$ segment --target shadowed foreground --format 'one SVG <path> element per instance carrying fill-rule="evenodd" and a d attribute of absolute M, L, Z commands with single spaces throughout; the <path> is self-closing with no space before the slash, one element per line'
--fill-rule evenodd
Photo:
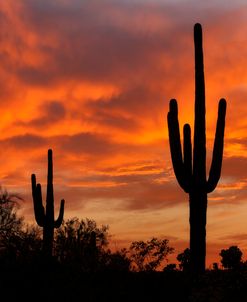
<path fill-rule="evenodd" d="M 75 299 L 78 301 L 227 301 L 247 301 L 247 270 L 237 271 L 208 271 L 202 276 L 194 280 L 189 277 L 186 273 L 179 271 L 155 272 L 120 272 L 108 271 L 93 273 L 87 273 L 74 270 L 69 270 L 57 265 L 52 270 L 38 267 L 25 268 L 17 267 L 6 270 L 2 267 L 0 278 L 1 296 L 13 301 L 13 299 L 37 300 L 46 299 L 58 301 L 73 301 L 70 299 Z"/>

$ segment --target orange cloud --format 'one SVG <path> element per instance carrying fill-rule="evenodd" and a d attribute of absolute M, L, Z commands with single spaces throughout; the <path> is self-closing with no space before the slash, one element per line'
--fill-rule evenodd
<path fill-rule="evenodd" d="M 237 3 L 225 7 L 222 1 L 216 1 L 212 6 L 192 1 L 185 4 L 168 1 L 83 1 L 11 0 L 0 4 L 0 21 L 2 37 L 0 44 L 0 70 L 1 150 L 0 155 L 1 165 L 0 174 L 1 184 L 9 189 L 19 192 L 26 198 L 21 210 L 29 221 L 33 221 L 30 181 L 30 173 L 37 173 L 39 181 L 44 185 L 46 181 L 46 155 L 48 147 L 54 149 L 54 181 L 56 200 L 66 198 L 66 217 L 74 215 L 83 217 L 90 215 L 100 222 L 109 223 L 116 240 L 127 242 L 154 235 L 171 236 L 178 249 L 188 246 L 188 198 L 179 187 L 175 180 L 171 165 L 166 117 L 169 100 L 174 97 L 178 100 L 180 128 L 189 121 L 193 130 L 194 110 L 194 77 L 193 24 L 201 21 L 204 31 L 205 69 L 207 105 L 208 168 L 210 163 L 217 115 L 218 100 L 224 96 L 228 102 L 225 142 L 225 149 L 221 180 L 217 190 L 210 196 L 208 216 L 220 221 L 222 228 L 236 234 L 244 234 L 245 225 L 240 224 L 238 214 L 218 212 L 223 203 L 232 207 L 235 203 L 241 208 L 246 200 L 245 150 L 246 144 L 246 110 L 245 106 L 247 77 L 245 33 L 247 29 L 246 17 L 247 7 Z M 223 233 L 209 230 L 209 254 L 211 260 L 223 237 Z M 231 225 L 221 220 L 223 216 L 232 221 Z M 238 231 L 231 226 L 235 223 L 240 226 Z"/>

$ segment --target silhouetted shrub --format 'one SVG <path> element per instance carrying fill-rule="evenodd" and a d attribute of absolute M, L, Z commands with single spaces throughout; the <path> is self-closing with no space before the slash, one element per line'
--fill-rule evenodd
<path fill-rule="evenodd" d="M 104 252 L 101 253 L 100 261 L 101 269 L 109 271 L 116 271 L 114 272 L 124 271 L 126 272 L 130 270 L 130 267 L 131 261 L 128 257 L 128 252 L 125 248 L 118 251 L 114 252 L 113 252 L 109 249 Z"/>
<path fill-rule="evenodd" d="M 213 268 L 211 268 L 215 271 L 218 271 L 219 270 L 219 266 L 217 262 L 214 262 L 213 264 Z"/>
<path fill-rule="evenodd" d="M 25 265 L 36 264 L 36 263 L 41 261 L 42 245 L 42 241 L 41 230 L 39 227 L 32 225 L 26 225 L 21 232 L 19 237 L 18 258 L 18 263 L 25 264 Z"/>
<path fill-rule="evenodd" d="M 222 249 L 219 255 L 222 257 L 221 262 L 223 267 L 227 269 L 239 269 L 242 263 L 242 251 L 236 246 L 232 246 L 227 249 Z"/>
<path fill-rule="evenodd" d="M 108 226 L 104 225 L 97 227 L 96 221 L 88 219 L 84 220 L 80 220 L 75 217 L 66 221 L 62 223 L 62 225 L 55 233 L 54 254 L 61 263 L 68 264 L 72 266 L 77 266 L 86 271 L 95 269 L 99 262 L 100 255 L 103 251 L 103 248 L 107 246 L 108 242 Z"/>
<path fill-rule="evenodd" d="M 5 264 L 9 262 L 15 262 L 18 252 L 18 247 L 19 247 L 22 234 L 22 228 L 24 224 L 23 221 L 23 217 L 17 216 L 17 211 L 19 207 L 19 201 L 22 200 L 18 195 L 14 194 L 9 194 L 7 191 L 0 188 L 0 258 Z"/>
<path fill-rule="evenodd" d="M 176 271 L 177 269 L 177 265 L 173 263 L 169 263 L 171 264 L 168 264 L 164 267 L 163 271 Z"/>
<path fill-rule="evenodd" d="M 189 248 L 186 248 L 183 252 L 177 255 L 177 259 L 180 263 L 179 264 L 179 268 L 183 271 L 189 271 L 191 267 L 191 253 Z"/>
<path fill-rule="evenodd" d="M 130 260 L 132 264 L 131 267 L 133 271 L 153 271 L 157 269 L 166 258 L 170 254 L 174 252 L 174 248 L 168 246 L 169 240 L 165 239 L 152 238 L 152 239 L 145 242 L 143 241 L 136 241 L 132 242 L 128 252 Z"/>

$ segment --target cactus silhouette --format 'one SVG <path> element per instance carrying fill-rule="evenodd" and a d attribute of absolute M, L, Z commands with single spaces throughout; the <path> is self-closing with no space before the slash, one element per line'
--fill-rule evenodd
<path fill-rule="evenodd" d="M 221 171 L 223 152 L 226 106 L 226 102 L 224 98 L 219 101 L 218 111 L 218 115 L 212 160 L 208 180 L 206 176 L 206 142 L 205 101 L 205 89 L 203 59 L 202 36 L 202 29 L 200 24 L 195 24 L 194 29 L 195 63 L 195 108 L 194 131 L 193 156 L 192 155 L 191 130 L 189 124 L 185 124 L 183 130 L 183 155 L 182 152 L 180 137 L 177 102 L 174 98 L 170 102 L 170 106 L 167 118 L 168 118 L 169 139 L 172 162 L 175 175 L 179 184 L 184 191 L 189 194 L 190 218 L 190 239 L 191 261 L 191 268 L 194 273 L 200 273 L 205 271 L 206 249 L 206 222 L 207 200 L 207 194 L 213 191 L 216 187 L 220 177 Z"/>
<path fill-rule="evenodd" d="M 47 186 L 46 205 L 46 209 L 44 208 L 42 198 L 42 194 L 41 185 L 36 183 L 36 177 L 33 173 L 31 177 L 32 187 L 32 192 L 34 208 L 35 218 L 38 225 L 43 228 L 43 248 L 44 256 L 48 258 L 52 257 L 53 244 L 54 232 L 54 228 L 59 228 L 62 224 L 64 212 L 64 205 L 65 201 L 61 200 L 59 215 L 57 219 L 58 220 L 54 220 L 54 202 L 53 179 L 53 168 L 52 155 L 52 151 L 50 148 L 48 151 L 48 167 Z"/>

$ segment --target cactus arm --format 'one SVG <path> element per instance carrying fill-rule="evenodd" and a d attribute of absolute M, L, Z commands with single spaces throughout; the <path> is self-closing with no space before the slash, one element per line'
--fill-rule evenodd
<path fill-rule="evenodd" d="M 44 226 L 45 214 L 44 208 L 42 202 L 42 196 L 41 189 L 41 185 L 39 184 L 36 185 L 36 177 L 33 173 L 31 177 L 32 185 L 32 192 L 34 208 L 35 218 L 38 225 L 42 227 Z"/>
<path fill-rule="evenodd" d="M 188 189 L 186 185 L 184 170 L 184 163 L 183 163 L 181 146 L 180 135 L 178 117 L 178 112 L 177 103 L 175 99 L 170 100 L 170 109 L 167 116 L 168 122 L 169 137 L 170 149 L 173 167 L 175 175 L 179 184 L 186 193 Z"/>
<path fill-rule="evenodd" d="M 185 176 L 187 184 L 187 187 L 190 188 L 192 184 L 191 182 L 192 180 L 192 153 L 191 134 L 190 124 L 185 124 L 183 130 L 184 139 L 183 144 L 184 160 L 184 164 Z M 189 193 L 188 191 L 187 193 Z"/>
<path fill-rule="evenodd" d="M 212 161 L 208 179 L 207 184 L 207 193 L 209 193 L 213 191 L 216 187 L 220 177 L 222 162 L 223 153 L 224 139 L 225 120 L 226 110 L 226 103 L 225 99 L 221 99 L 219 103 L 218 110 L 218 116 L 214 144 Z"/>
<path fill-rule="evenodd" d="M 205 105 L 205 90 L 204 71 L 203 60 L 202 37 L 202 29 L 200 24 L 195 24 L 194 31 L 195 58 L 195 111 L 194 134 L 194 141 L 193 164 L 193 176 L 200 188 L 205 186 L 206 180 L 206 127 L 205 116 L 206 112 Z"/>
<path fill-rule="evenodd" d="M 59 215 L 57 219 L 57 220 L 54 221 L 54 226 L 55 228 L 59 228 L 61 225 L 63 220 L 64 212 L 64 207 L 65 201 L 66 200 L 62 199 L 60 204 L 60 208 Z"/>
<path fill-rule="evenodd" d="M 39 184 L 37 184 L 36 192 L 37 196 L 37 203 L 35 211 L 35 218 L 39 226 L 43 227 L 45 222 L 45 211 L 44 207 L 42 203 L 42 194 L 41 185 Z"/>
<path fill-rule="evenodd" d="M 37 175 L 33 174 L 31 176 L 32 192 L 33 196 L 34 196 L 36 188 L 36 176 Z"/>

